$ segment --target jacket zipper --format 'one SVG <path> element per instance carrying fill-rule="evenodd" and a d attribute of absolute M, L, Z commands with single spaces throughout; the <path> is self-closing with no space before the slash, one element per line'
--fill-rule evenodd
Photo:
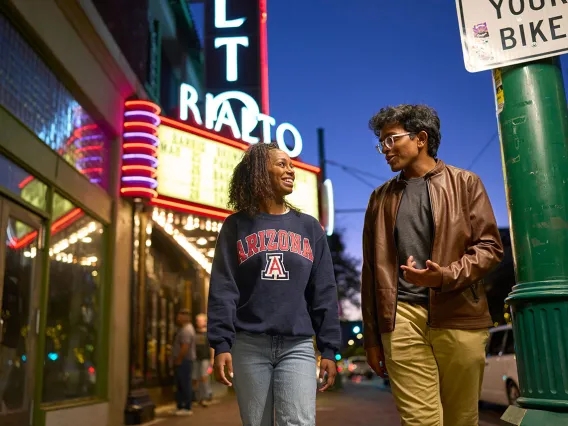
<path fill-rule="evenodd" d="M 398 289 L 399 285 L 399 277 L 400 273 L 399 269 L 400 269 L 398 252 L 398 248 L 395 235 L 396 229 L 396 222 L 403 194 L 398 198 L 395 212 L 394 221 L 394 225 L 392 233 L 394 243 L 395 247 L 396 259 L 395 265 L 396 265 L 395 273 L 396 291 L 395 306 L 393 320 L 393 331 L 395 326 L 398 307 L 398 301 L 399 293 Z"/>
<path fill-rule="evenodd" d="M 432 258 L 435 238 L 436 230 L 436 226 L 435 217 L 432 200 L 431 194 L 430 183 L 430 178 L 427 178 L 427 186 L 431 211 L 433 228 L 432 231 L 432 236 L 430 254 L 430 259 L 433 263 L 434 261 Z M 431 298 L 432 300 L 431 294 L 435 291 L 429 288 L 428 295 L 428 309 L 427 326 L 430 327 L 431 313 Z"/>
<path fill-rule="evenodd" d="M 476 292 L 474 288 L 475 284 L 473 284 L 470 286 L 470 290 L 474 299 L 475 303 L 478 303 L 480 299 Z"/>

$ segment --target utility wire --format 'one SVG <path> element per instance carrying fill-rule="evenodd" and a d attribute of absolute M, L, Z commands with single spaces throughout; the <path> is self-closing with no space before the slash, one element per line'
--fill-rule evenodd
<path fill-rule="evenodd" d="M 498 132 L 495 132 L 493 135 L 481 149 L 478 153 L 474 158 L 471 163 L 467 168 L 466 170 L 472 170 L 473 167 L 476 163 L 481 157 L 498 135 Z"/>
<path fill-rule="evenodd" d="M 376 188 L 376 185 L 373 184 L 367 180 L 360 176 L 356 174 L 349 170 L 344 170 L 344 172 L 349 174 L 356 179 L 374 189 Z"/>
<path fill-rule="evenodd" d="M 377 179 L 382 181 L 386 181 L 390 179 L 385 177 L 375 175 L 371 173 L 364 171 L 362 171 L 353 167 L 347 166 L 345 165 L 332 160 L 326 160 L 326 163 L 340 168 L 345 171 L 351 171 L 351 172 L 363 175 Z"/>
<path fill-rule="evenodd" d="M 363 183 L 373 188 L 376 188 L 373 184 L 358 175 L 360 174 L 384 181 L 390 180 L 387 178 L 378 176 L 368 172 L 362 171 L 352 167 L 341 164 L 332 160 L 326 160 L 326 163 L 341 168 L 345 172 L 349 174 Z M 471 170 L 475 164 L 476 164 L 498 135 L 496 131 L 492 136 L 480 150 L 467 168 L 467 170 Z M 334 211 L 339 214 L 361 213 L 366 211 L 366 209 L 338 209 Z"/>
<path fill-rule="evenodd" d="M 337 214 L 342 214 L 357 213 L 361 213 L 366 212 L 366 209 L 362 208 L 364 209 L 336 209 L 335 212 Z"/>

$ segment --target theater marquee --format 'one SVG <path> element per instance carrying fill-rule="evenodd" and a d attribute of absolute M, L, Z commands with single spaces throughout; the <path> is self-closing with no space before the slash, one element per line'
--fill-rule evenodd
<path fill-rule="evenodd" d="M 159 128 L 159 134 L 160 144 L 158 152 L 159 164 L 157 171 L 157 178 L 158 184 L 157 191 L 160 195 L 219 209 L 227 209 L 229 183 L 234 169 L 242 157 L 247 145 L 228 140 L 222 142 L 212 138 L 221 139 L 212 133 L 207 137 L 206 132 L 192 133 L 189 128 L 175 128 L 175 123 L 171 122 L 172 126 L 162 124 Z M 304 212 L 319 219 L 318 204 L 318 179 L 317 168 L 296 161 L 296 178 L 294 191 L 287 200 Z"/>

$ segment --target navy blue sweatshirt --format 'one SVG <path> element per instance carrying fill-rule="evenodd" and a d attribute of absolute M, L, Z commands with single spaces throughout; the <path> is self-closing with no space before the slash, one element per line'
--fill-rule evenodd
<path fill-rule="evenodd" d="M 340 346 L 340 334 L 337 293 L 332 261 L 325 234 L 317 220 L 311 216 L 292 211 L 282 215 L 259 214 L 252 219 L 242 211 L 229 216 L 224 223 L 218 237 L 211 273 L 208 313 L 208 339 L 216 355 L 230 351 L 237 331 L 245 331 L 249 333 L 288 336 L 315 336 L 318 348 L 324 358 L 333 360 Z"/>

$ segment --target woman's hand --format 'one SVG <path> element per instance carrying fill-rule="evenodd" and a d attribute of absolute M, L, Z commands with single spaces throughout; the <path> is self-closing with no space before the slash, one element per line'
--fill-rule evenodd
<path fill-rule="evenodd" d="M 214 367 L 215 377 L 218 382 L 227 386 L 232 386 L 232 383 L 226 378 L 225 373 L 225 367 L 227 367 L 228 374 L 232 379 L 233 375 L 232 357 L 230 353 L 226 352 L 218 355 L 214 358 Z"/>
<path fill-rule="evenodd" d="M 337 373 L 336 364 L 334 361 L 327 359 L 322 359 L 320 365 L 320 370 L 319 379 L 321 384 L 324 380 L 324 376 L 325 376 L 327 372 L 327 380 L 325 384 L 318 391 L 323 392 L 333 386 Z"/>

